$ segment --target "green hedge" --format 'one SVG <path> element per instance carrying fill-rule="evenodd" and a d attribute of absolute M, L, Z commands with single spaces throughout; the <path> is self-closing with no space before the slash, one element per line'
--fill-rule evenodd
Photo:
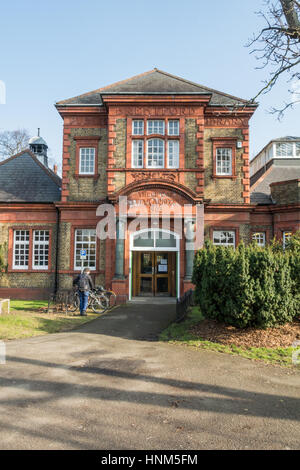
<path fill-rule="evenodd" d="M 256 243 L 246 246 L 242 242 L 236 249 L 229 247 L 215 246 L 210 242 L 206 242 L 204 248 L 196 253 L 194 262 L 193 281 L 195 285 L 195 299 L 204 316 L 242 328 L 252 326 L 264 328 L 281 324 L 292 321 L 300 309 L 300 236 L 298 248 L 290 244 L 284 251 L 276 242 L 264 248 L 259 247 Z"/>

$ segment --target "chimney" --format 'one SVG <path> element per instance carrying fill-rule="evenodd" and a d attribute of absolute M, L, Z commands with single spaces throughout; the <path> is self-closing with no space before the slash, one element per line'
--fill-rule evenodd
<path fill-rule="evenodd" d="M 53 167 L 53 171 L 56 175 L 57 173 L 57 166 L 55 163 Z"/>

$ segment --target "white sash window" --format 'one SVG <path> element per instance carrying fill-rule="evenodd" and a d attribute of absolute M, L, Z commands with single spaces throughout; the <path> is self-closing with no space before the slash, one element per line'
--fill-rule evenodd
<path fill-rule="evenodd" d="M 179 120 L 169 120 L 168 123 L 168 135 L 173 136 L 178 136 L 179 134 Z"/>
<path fill-rule="evenodd" d="M 13 269 L 28 269 L 29 251 L 29 246 L 30 234 L 29 230 L 14 230 L 14 240 L 13 263 Z"/>
<path fill-rule="evenodd" d="M 233 231 L 226 231 L 214 230 L 213 233 L 213 241 L 214 245 L 231 246 L 235 247 L 235 232 Z"/>
<path fill-rule="evenodd" d="M 169 140 L 168 143 L 168 168 L 178 168 L 179 166 L 179 141 L 177 140 Z"/>
<path fill-rule="evenodd" d="M 86 250 L 86 258 L 83 262 L 83 268 L 88 267 L 91 271 L 96 269 L 96 229 L 77 229 L 75 232 L 75 255 L 74 266 L 75 270 L 80 270 L 82 265 L 82 261 L 80 257 L 80 250 Z"/>
<path fill-rule="evenodd" d="M 133 140 L 132 143 L 132 167 L 135 168 L 142 168 L 143 166 L 144 143 L 143 140 Z"/>
<path fill-rule="evenodd" d="M 164 120 L 148 120 L 147 123 L 147 133 L 148 135 L 155 134 L 159 134 L 164 135 L 165 133 L 165 124 Z"/>
<path fill-rule="evenodd" d="M 79 173 L 81 174 L 94 174 L 95 172 L 95 148 L 80 148 L 80 152 Z"/>
<path fill-rule="evenodd" d="M 156 168 L 163 168 L 164 166 L 164 140 L 160 139 L 149 139 L 147 142 L 147 167 Z"/>
<path fill-rule="evenodd" d="M 252 240 L 256 241 L 259 246 L 264 247 L 266 242 L 266 237 L 265 232 L 256 232 L 252 234 Z"/>
<path fill-rule="evenodd" d="M 230 148 L 217 148 L 216 151 L 216 174 L 219 175 L 231 175 L 232 173 L 232 149 Z"/>
<path fill-rule="evenodd" d="M 133 120 L 132 123 L 132 134 L 135 135 L 144 135 L 144 121 L 142 120 Z"/>
<path fill-rule="evenodd" d="M 33 233 L 33 256 L 32 269 L 48 269 L 49 251 L 49 230 L 35 230 Z"/>

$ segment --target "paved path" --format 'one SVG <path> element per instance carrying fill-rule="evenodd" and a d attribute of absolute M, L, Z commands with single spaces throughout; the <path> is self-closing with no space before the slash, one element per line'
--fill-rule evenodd
<path fill-rule="evenodd" d="M 211 449 L 215 448 L 228 449 L 300 449 L 299 374 L 279 367 L 270 366 L 229 355 L 158 343 L 155 339 L 157 334 L 174 316 L 174 305 L 137 303 L 121 307 L 76 331 L 16 341 L 7 343 L 7 365 L 0 365 L 0 449 Z"/>

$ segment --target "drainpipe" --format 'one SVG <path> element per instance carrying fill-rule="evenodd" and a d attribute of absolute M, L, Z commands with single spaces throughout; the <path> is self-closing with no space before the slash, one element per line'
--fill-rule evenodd
<path fill-rule="evenodd" d="M 57 232 L 56 235 L 56 251 L 55 270 L 55 277 L 54 292 L 56 295 L 58 288 L 58 270 L 59 250 L 59 240 L 60 220 L 60 212 L 58 207 L 56 207 L 57 216 L 56 219 Z"/>
<path fill-rule="evenodd" d="M 116 241 L 115 254 L 115 274 L 114 278 L 117 279 L 124 279 L 124 243 L 125 237 L 124 233 L 125 227 L 125 223 L 123 219 L 119 218 L 117 221 Z"/>
<path fill-rule="evenodd" d="M 185 240 L 186 244 L 185 253 L 185 278 L 183 278 L 187 281 L 191 281 L 193 272 L 194 250 L 194 223 L 193 219 L 190 219 L 186 220 L 186 227 Z"/>

